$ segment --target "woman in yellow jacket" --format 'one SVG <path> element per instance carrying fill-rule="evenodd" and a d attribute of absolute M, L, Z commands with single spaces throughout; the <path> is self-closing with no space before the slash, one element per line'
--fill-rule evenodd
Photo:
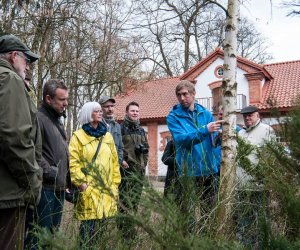
<path fill-rule="evenodd" d="M 81 245 L 88 246 L 90 240 L 96 237 L 95 233 L 95 222 L 101 222 L 105 219 L 116 215 L 118 198 L 118 186 L 121 180 L 117 153 L 112 135 L 107 131 L 106 127 L 102 121 L 102 112 L 100 104 L 96 102 L 88 102 L 82 106 L 79 116 L 79 122 L 82 126 L 79 130 L 75 131 L 70 141 L 69 147 L 70 155 L 70 171 L 72 184 L 79 188 L 79 199 L 75 206 L 75 217 L 81 221 L 80 230 Z M 95 159 L 93 160 L 99 144 L 100 143 L 99 151 Z"/>

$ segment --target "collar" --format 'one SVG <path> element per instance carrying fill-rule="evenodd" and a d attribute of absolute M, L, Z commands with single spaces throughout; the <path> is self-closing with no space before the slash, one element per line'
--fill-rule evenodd
<path fill-rule="evenodd" d="M 103 120 L 106 124 L 115 123 L 115 121 L 114 117 L 110 118 L 104 118 L 103 116 Z"/>
<path fill-rule="evenodd" d="M 131 130 L 138 130 L 140 127 L 140 122 L 139 120 L 135 121 L 134 121 L 130 119 L 129 118 L 127 115 L 125 115 L 123 124 L 124 124 L 125 127 Z"/>
<path fill-rule="evenodd" d="M 31 92 L 31 90 L 29 86 L 24 82 L 25 88 L 27 92 Z"/>
<path fill-rule="evenodd" d="M 23 80 L 19 75 L 16 70 L 11 63 L 10 63 L 6 60 L 2 58 L 0 58 L 0 66 L 7 68 L 17 74 L 22 80 L 23 82 Z"/>
<path fill-rule="evenodd" d="M 244 126 L 243 128 L 248 132 L 252 131 L 252 130 L 260 124 L 261 120 L 259 119 L 256 123 L 255 125 L 248 127 Z"/>
<path fill-rule="evenodd" d="M 64 116 L 64 114 L 60 114 L 55 111 L 52 107 L 45 102 L 43 100 L 41 108 L 47 112 L 50 116 L 56 119 L 58 119 L 62 116 Z"/>
<path fill-rule="evenodd" d="M 195 107 L 194 111 L 189 110 L 188 108 L 184 108 L 181 104 L 178 104 L 173 107 L 173 111 L 175 114 L 176 115 L 187 117 L 191 115 L 196 113 L 198 114 L 203 113 L 206 109 L 201 105 L 197 103 L 194 103 Z"/>

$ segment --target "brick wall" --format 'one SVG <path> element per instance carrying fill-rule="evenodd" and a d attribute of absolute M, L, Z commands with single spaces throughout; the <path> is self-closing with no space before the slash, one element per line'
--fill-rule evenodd
<path fill-rule="evenodd" d="M 149 123 L 147 124 L 148 130 L 148 135 L 149 151 L 149 159 L 148 166 L 149 176 L 157 176 L 158 174 L 158 165 L 157 161 L 158 143 L 157 139 L 158 137 L 158 124 L 156 123 Z"/>

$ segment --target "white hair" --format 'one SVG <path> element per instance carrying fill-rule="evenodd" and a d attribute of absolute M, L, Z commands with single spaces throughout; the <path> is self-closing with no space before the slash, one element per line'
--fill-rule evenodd
<path fill-rule="evenodd" d="M 79 125 L 81 125 L 92 122 L 93 121 L 92 116 L 93 111 L 100 110 L 101 110 L 101 107 L 99 103 L 97 102 L 86 102 L 82 107 L 79 113 L 78 121 Z"/>

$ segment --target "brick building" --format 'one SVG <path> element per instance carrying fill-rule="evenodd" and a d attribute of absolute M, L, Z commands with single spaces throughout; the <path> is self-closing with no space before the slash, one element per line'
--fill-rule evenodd
<path fill-rule="evenodd" d="M 161 162 L 161 158 L 168 136 L 170 136 L 166 123 L 166 117 L 173 106 L 177 103 L 177 99 L 175 95 L 175 88 L 178 82 L 185 79 L 194 83 L 196 90 L 196 101 L 215 114 L 222 100 L 221 86 L 222 82 L 224 53 L 221 49 L 217 49 L 180 76 L 176 77 L 159 79 L 145 82 L 139 82 L 135 89 L 129 89 L 123 94 L 115 97 L 117 102 L 116 110 L 118 120 L 123 120 L 126 105 L 131 101 L 137 101 L 140 105 L 141 123 L 147 132 L 150 146 L 150 154 L 147 172 L 148 175 L 154 177 L 165 175 L 167 167 Z M 276 63 L 263 65 L 257 64 L 244 58 L 238 57 L 237 62 L 237 119 L 237 124 L 243 124 L 242 118 L 239 112 L 242 108 L 248 105 L 256 105 L 259 109 L 264 122 L 276 127 L 279 118 L 274 116 L 272 111 L 274 108 L 280 112 L 280 118 L 285 117 L 287 112 L 293 108 L 293 102 L 300 93 L 300 61 L 295 61 Z"/>

